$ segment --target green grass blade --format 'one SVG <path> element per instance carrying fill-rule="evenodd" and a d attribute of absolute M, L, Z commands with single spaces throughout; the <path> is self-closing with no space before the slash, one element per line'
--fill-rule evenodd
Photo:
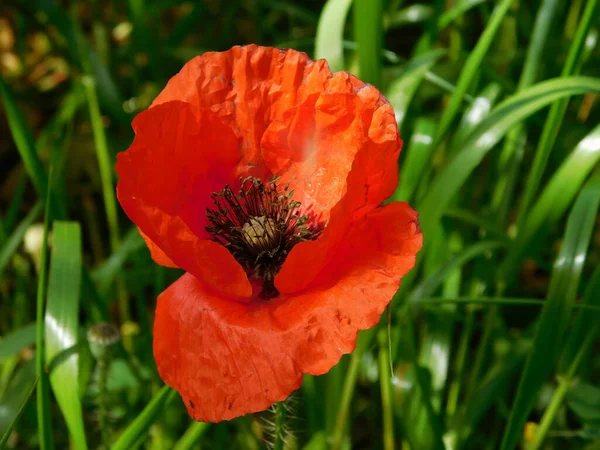
<path fill-rule="evenodd" d="M 15 331 L 1 338 L 0 343 L 0 363 L 4 360 L 19 353 L 23 349 L 35 343 L 36 335 L 36 326 L 34 322 L 32 324 L 22 327 Z"/>
<path fill-rule="evenodd" d="M 328 0 L 323 9 L 317 26 L 315 46 L 315 59 L 326 59 L 332 71 L 337 71 L 345 69 L 343 43 L 345 22 L 352 0 Z"/>
<path fill-rule="evenodd" d="M 8 123 L 16 145 L 29 176 L 38 193 L 41 198 L 45 198 L 47 192 L 48 178 L 36 150 L 34 139 L 27 123 L 16 105 L 15 100 L 1 76 L 0 79 L 0 96 L 2 99 Z"/>
<path fill-rule="evenodd" d="M 172 450 L 191 450 L 197 447 L 199 442 L 202 437 L 206 432 L 210 425 L 211 424 L 200 422 L 193 422 L 187 429 L 183 435 L 175 444 Z"/>
<path fill-rule="evenodd" d="M 387 17 L 384 23 L 386 29 L 401 27 L 407 25 L 412 25 L 427 21 L 433 15 L 433 8 L 429 5 L 419 3 L 408 6 L 394 13 Z"/>
<path fill-rule="evenodd" d="M 101 177 L 102 189 L 105 206 L 105 210 L 108 222 L 110 236 L 111 250 L 117 251 L 119 244 L 119 233 L 115 191 L 112 180 L 112 170 L 113 164 L 111 161 L 99 107 L 95 80 L 86 75 L 83 80 L 88 103 L 90 118 L 92 126 L 99 168 Z"/>
<path fill-rule="evenodd" d="M 43 149 L 48 143 L 54 134 L 55 134 L 63 127 L 74 120 L 75 115 L 84 103 L 85 101 L 85 95 L 82 84 L 78 82 L 74 82 L 70 90 L 65 96 L 62 101 L 59 110 L 56 112 L 42 131 L 36 141 L 36 147 L 39 149 Z"/>
<path fill-rule="evenodd" d="M 419 86 L 427 73 L 443 55 L 447 52 L 442 49 L 436 49 L 425 53 L 411 60 L 406 66 L 403 74 L 390 85 L 386 93 L 386 97 L 390 102 L 394 109 L 398 125 L 401 129 L 410 104 Z"/>
<path fill-rule="evenodd" d="M 558 135 L 568 105 L 569 97 L 564 97 L 553 104 L 548 115 L 537 146 L 532 167 L 526 182 L 519 211 L 519 216 L 517 222 L 519 228 L 526 221 L 530 207 L 542 177 L 550 153 Z M 585 44 L 585 40 L 591 25 L 596 17 L 595 12 L 599 0 L 589 0 L 578 26 L 577 31 L 561 73 L 561 79 L 577 73 L 576 66 L 581 56 Z"/>
<path fill-rule="evenodd" d="M 9 237 L 5 240 L 0 248 L 0 275 L 5 270 L 12 257 L 22 241 L 27 230 L 39 217 L 43 208 L 42 202 L 38 202 L 31 208 L 26 217 L 22 220 Z"/>
<path fill-rule="evenodd" d="M 362 80 L 377 87 L 381 87 L 381 70 L 382 68 L 381 55 L 383 35 L 382 30 L 383 4 L 383 0 L 354 0 L 353 10 L 354 38 L 358 45 L 358 51 L 359 75 Z"/>
<path fill-rule="evenodd" d="M 444 217 L 456 219 L 461 221 L 476 228 L 479 228 L 489 234 L 491 238 L 494 238 L 500 240 L 506 240 L 508 239 L 503 229 L 489 217 L 481 216 L 483 215 L 461 208 L 454 208 L 450 207 L 444 214 Z"/>
<path fill-rule="evenodd" d="M 565 372 L 575 357 L 590 331 L 596 328 L 600 318 L 598 313 L 591 313 L 588 311 L 580 311 L 570 331 L 560 363 L 561 371 Z M 587 287 L 582 302 L 575 306 L 593 307 L 600 308 L 600 265 L 595 270 Z"/>
<path fill-rule="evenodd" d="M 579 368 L 584 358 L 588 353 L 591 346 L 597 338 L 597 328 L 589 329 L 585 338 L 570 364 L 566 374 L 558 376 L 559 383 L 541 420 L 533 442 L 531 445 L 531 450 L 538 450 L 543 443 L 567 393 L 576 381 L 576 376 Z"/>
<path fill-rule="evenodd" d="M 93 279 L 99 287 L 99 290 L 102 291 L 112 284 L 113 280 L 116 278 L 129 256 L 145 247 L 145 243 L 136 226 L 133 226 L 124 238 L 118 250 L 114 252 L 96 269 L 91 274 Z"/>
<path fill-rule="evenodd" d="M 457 19 L 463 16 L 467 12 L 471 9 L 486 2 L 491 0 L 463 0 L 459 2 L 455 2 L 453 7 L 441 14 L 438 20 L 438 32 L 445 28 Z"/>
<path fill-rule="evenodd" d="M 495 83 L 491 83 L 483 89 L 479 95 L 474 99 L 472 104 L 466 110 L 453 136 L 451 145 L 450 145 L 452 155 L 461 145 L 464 140 L 489 113 L 499 97 L 501 90 L 500 84 Z"/>
<path fill-rule="evenodd" d="M 531 86 L 535 80 L 535 76 L 538 71 L 542 60 L 544 47 L 549 36 L 549 31 L 559 4 L 559 0 L 543 0 L 538 8 L 538 12 L 533 27 L 531 37 L 522 71 L 519 79 L 518 90 Z"/>
<path fill-rule="evenodd" d="M 126 428 L 117 441 L 110 450 L 130 450 L 136 442 L 146 434 L 151 426 L 165 410 L 166 406 L 172 402 L 177 397 L 177 392 L 167 386 L 163 386 L 154 396 L 150 402 L 131 424 Z"/>
<path fill-rule="evenodd" d="M 386 330 L 381 329 L 377 335 L 379 347 L 378 357 L 379 367 L 379 374 L 381 390 L 382 411 L 383 419 L 383 434 L 384 450 L 393 450 L 396 448 L 394 436 L 394 427 L 393 423 L 394 409 L 394 403 L 391 396 L 391 385 L 390 362 L 390 357 L 388 345 L 388 338 Z"/>
<path fill-rule="evenodd" d="M 52 434 L 52 420 L 50 412 L 50 392 L 47 372 L 45 362 L 44 331 L 45 297 L 48 274 L 47 264 L 48 256 L 48 240 L 50 216 L 51 212 L 51 195 L 52 169 L 50 169 L 50 175 L 48 179 L 47 193 L 44 218 L 44 234 L 40 262 L 40 271 L 38 279 L 36 298 L 36 373 L 39 380 L 36 392 L 36 397 L 38 428 L 38 433 L 41 450 L 54 450 L 54 445 Z"/>
<path fill-rule="evenodd" d="M 507 362 L 498 364 L 491 369 L 474 391 L 470 397 L 468 403 L 462 407 L 456 421 L 452 425 L 448 435 L 454 440 L 463 441 L 467 439 L 469 435 L 478 429 L 480 422 L 493 403 L 505 397 L 518 373 L 525 361 L 526 353 L 524 348 L 518 348 L 512 352 L 510 357 Z"/>
<path fill-rule="evenodd" d="M 35 378 L 30 388 L 26 393 L 16 414 L 10 424 L 6 429 L 0 439 L 0 450 L 4 448 L 14 428 L 18 422 L 27 404 L 35 391 L 38 382 L 38 378 Z"/>
<path fill-rule="evenodd" d="M 456 90 L 451 96 L 447 106 L 442 115 L 435 140 L 434 147 L 437 147 L 449 129 L 458 112 L 466 92 L 473 81 L 484 58 L 488 52 L 495 36 L 505 16 L 514 0 L 502 0 L 497 6 L 484 31 L 473 50 L 469 55 L 462 70 L 458 80 Z"/>
<path fill-rule="evenodd" d="M 500 279 L 509 284 L 513 279 L 528 251 L 535 242 L 542 242 L 547 233 L 556 225 L 565 212 L 589 174 L 600 159 L 600 125 L 598 125 L 580 142 L 550 180 L 534 206 L 528 215 L 527 220 L 519 231 L 515 241 L 500 268 Z"/>
<path fill-rule="evenodd" d="M 45 319 L 46 364 L 50 367 L 50 383 L 59 406 L 64 416 L 76 449 L 87 449 L 78 384 L 78 355 L 76 349 L 78 344 L 79 328 L 79 305 L 81 278 L 82 252 L 81 235 L 79 224 L 75 222 L 64 222 L 56 221 L 53 227 L 53 239 Z"/>
<path fill-rule="evenodd" d="M 430 388 L 429 378 L 427 370 L 418 365 L 417 345 L 413 318 L 408 307 L 402 307 L 398 315 L 398 321 L 403 341 L 401 347 L 405 353 L 405 359 L 411 363 L 406 373 L 398 374 L 395 378 L 393 385 L 396 403 L 395 410 L 412 448 L 437 450 L 441 450 L 445 448 L 442 437 L 444 433 L 441 421 L 433 409 Z"/>
<path fill-rule="evenodd" d="M 127 0 L 129 15 L 133 24 L 133 40 L 136 53 L 140 53 L 146 55 L 155 81 L 160 79 L 160 66 L 158 62 L 158 46 L 156 40 L 156 36 L 150 31 L 158 25 L 151 22 L 154 14 L 149 13 L 151 4 L 150 6 L 145 0 Z"/>
<path fill-rule="evenodd" d="M 555 79 L 546 81 L 524 90 L 519 94 L 512 96 L 497 106 L 490 114 L 466 139 L 461 149 L 432 184 L 419 209 L 423 234 L 426 235 L 434 230 L 449 203 L 471 173 L 478 165 L 490 149 L 503 137 L 510 127 L 557 99 L 567 96 L 600 91 L 600 79 L 585 77 L 574 77 L 563 79 Z"/>
<path fill-rule="evenodd" d="M 550 374 L 561 349 L 575 300 L 580 279 L 586 257 L 600 202 L 600 171 L 597 171 L 580 193 L 569 216 L 562 246 L 554 265 L 546 301 L 542 310 L 533 344 L 533 348 L 520 381 L 500 450 L 511 450 L 515 448 L 520 438 L 524 424 L 535 403 L 539 390 Z"/>
<path fill-rule="evenodd" d="M 450 273 L 462 266 L 472 259 L 476 257 L 496 249 L 501 248 L 506 246 L 506 242 L 500 241 L 482 241 L 474 244 L 470 247 L 464 250 L 457 255 L 452 257 L 439 267 L 436 271 L 426 278 L 418 285 L 414 289 L 407 299 L 407 303 L 418 303 L 421 298 L 431 296 L 435 291 L 443 282 Z"/>
<path fill-rule="evenodd" d="M 343 385 L 340 404 L 338 408 L 335 426 L 331 438 L 331 450 L 340 450 L 342 446 L 345 430 L 350 412 L 351 401 L 355 392 L 355 387 L 359 371 L 360 361 L 363 355 L 370 345 L 374 336 L 375 328 L 361 331 L 358 335 L 355 351 L 350 356 L 350 360 Z"/>
<path fill-rule="evenodd" d="M 425 297 L 419 300 L 419 305 L 430 305 L 459 304 L 501 305 L 535 306 L 543 306 L 545 301 L 537 298 L 517 297 L 503 297 L 469 296 L 453 298 L 443 297 Z M 578 303 L 573 306 L 577 310 L 593 311 L 595 313 L 600 313 L 600 306 Z"/>
<path fill-rule="evenodd" d="M 434 121 L 426 118 L 419 118 L 414 125 L 414 132 L 412 133 L 406 151 L 407 157 L 401 167 L 400 181 L 397 189 L 390 200 L 394 201 L 403 201 L 410 202 L 421 182 L 427 167 L 431 161 L 433 148 L 432 146 L 436 123 Z"/>
<path fill-rule="evenodd" d="M 20 179 L 8 206 L 3 214 L 2 221 L 3 230 L 0 230 L 0 245 L 2 245 L 7 236 L 13 229 L 18 219 L 21 207 L 23 206 L 23 202 L 28 180 L 26 175 L 23 175 Z"/>

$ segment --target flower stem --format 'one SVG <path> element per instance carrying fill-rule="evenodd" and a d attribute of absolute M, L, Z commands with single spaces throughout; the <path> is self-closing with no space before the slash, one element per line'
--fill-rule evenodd
<path fill-rule="evenodd" d="M 383 421 L 383 438 L 385 450 L 393 450 L 395 447 L 393 419 L 393 403 L 391 397 L 391 372 L 388 372 L 390 364 L 390 359 L 389 348 L 387 344 L 387 334 L 383 329 L 378 333 L 379 351 L 379 370 L 381 390 Z"/>
<path fill-rule="evenodd" d="M 106 404 L 107 386 L 108 370 L 110 362 L 109 357 L 105 357 L 98 361 L 99 367 L 99 394 L 98 398 L 99 412 L 99 416 L 102 446 L 107 450 L 109 447 L 109 437 L 106 419 Z"/>
<path fill-rule="evenodd" d="M 344 431 L 348 418 L 350 405 L 355 389 L 361 359 L 369 345 L 373 336 L 374 329 L 361 331 L 358 337 L 355 351 L 351 355 L 344 384 L 336 422 L 333 432 L 331 450 L 339 450 L 342 446 Z"/>
<path fill-rule="evenodd" d="M 285 425 L 287 413 L 286 407 L 283 400 L 282 402 L 278 402 L 275 406 L 275 418 L 274 441 L 274 450 L 283 450 L 285 442 L 284 438 L 285 432 Z"/>

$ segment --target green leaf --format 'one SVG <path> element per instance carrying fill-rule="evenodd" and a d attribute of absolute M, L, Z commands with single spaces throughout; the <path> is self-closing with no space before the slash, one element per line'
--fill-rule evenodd
<path fill-rule="evenodd" d="M 76 449 L 87 449 L 81 404 L 79 398 L 78 357 L 77 350 L 79 331 L 79 300 L 80 296 L 82 253 L 80 228 L 78 223 L 56 221 L 53 228 L 53 240 L 45 319 L 46 364 L 50 367 L 50 383 L 59 406 L 64 416 Z"/>
<path fill-rule="evenodd" d="M 130 450 L 136 442 L 146 434 L 151 426 L 160 416 L 164 411 L 167 405 L 171 403 L 178 393 L 167 386 L 163 386 L 144 409 L 128 427 L 124 431 L 119 438 L 116 443 L 112 446 L 111 450 Z"/>
<path fill-rule="evenodd" d="M 524 90 L 519 94 L 510 97 L 497 106 L 464 141 L 462 148 L 438 176 L 432 184 L 419 209 L 422 229 L 425 236 L 432 232 L 452 199 L 472 172 L 476 168 L 487 153 L 506 133 L 510 127 L 557 99 L 567 96 L 600 91 L 600 79 L 585 77 L 574 77 L 562 79 L 555 79 L 542 82 Z"/>
<path fill-rule="evenodd" d="M 600 203 L 600 171 L 598 171 L 581 192 L 569 216 L 562 246 L 554 265 L 547 297 L 542 310 L 534 339 L 532 350 L 521 378 L 515 399 L 513 403 L 508 424 L 505 430 L 501 450 L 511 450 L 515 448 L 520 438 L 523 427 L 533 407 L 542 384 L 546 381 L 563 346 L 565 334 L 572 312 L 582 271 Z"/>
<path fill-rule="evenodd" d="M 345 69 L 343 43 L 345 22 L 352 0 L 328 0 L 323 9 L 317 26 L 315 48 L 315 59 L 326 59 L 332 71 L 337 71 Z"/>
<path fill-rule="evenodd" d="M 23 349 L 34 344 L 35 342 L 36 325 L 33 323 L 17 330 L 1 338 L 0 339 L 0 362 L 19 353 Z"/>

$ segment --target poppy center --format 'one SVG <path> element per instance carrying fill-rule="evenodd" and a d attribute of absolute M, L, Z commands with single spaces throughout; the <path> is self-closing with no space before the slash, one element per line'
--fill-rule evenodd
<path fill-rule="evenodd" d="M 262 290 L 259 295 L 266 300 L 280 295 L 273 282 L 292 248 L 299 242 L 316 239 L 322 228 L 317 224 L 309 224 L 309 215 L 300 213 L 301 204 L 291 198 L 294 192 L 287 184 L 281 187 L 277 184 L 278 177 L 272 177 L 265 183 L 253 176 L 241 180 L 241 187 L 237 194 L 227 184 L 221 192 L 211 194 L 215 209 L 207 209 L 208 225 L 206 229 L 215 241 L 225 246 L 229 251 L 244 268 L 250 277 L 254 277 L 262 283 Z"/>

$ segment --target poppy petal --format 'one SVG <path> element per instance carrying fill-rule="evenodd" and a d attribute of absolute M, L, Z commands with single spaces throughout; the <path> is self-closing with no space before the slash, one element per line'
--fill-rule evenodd
<path fill-rule="evenodd" d="M 394 203 L 366 214 L 358 220 L 346 236 L 345 245 L 335 262 L 335 279 L 321 276 L 312 292 L 289 296 L 283 295 L 269 302 L 247 304 L 227 302 L 195 277 L 185 274 L 159 296 L 154 327 L 154 353 L 160 375 L 171 386 L 179 391 L 191 416 L 200 421 L 218 421 L 265 409 L 272 403 L 284 399 L 301 384 L 302 373 L 323 374 L 338 362 L 340 357 L 354 349 L 358 330 L 373 327 L 399 286 L 401 277 L 412 268 L 422 241 L 416 213 L 405 203 Z"/>
<path fill-rule="evenodd" d="M 144 240 L 151 254 L 153 260 L 158 264 L 166 267 L 173 268 L 178 268 L 178 266 L 163 252 L 161 248 L 157 245 L 145 234 L 138 228 L 140 234 Z"/>
<path fill-rule="evenodd" d="M 387 104 L 380 107 L 373 112 L 368 128 L 364 133 L 364 144 L 353 160 L 352 167 L 346 180 L 346 190 L 344 196 L 332 209 L 329 224 L 317 241 L 302 242 L 293 248 L 274 282 L 281 293 L 293 293 L 306 288 L 330 263 L 343 243 L 345 236 L 353 222 L 380 204 L 393 193 L 398 181 L 398 170 L 397 161 L 402 144 L 398 136 L 397 127 L 392 108 Z M 310 260 L 312 264 L 305 264 Z"/>
<path fill-rule="evenodd" d="M 251 286 L 242 267 L 223 246 L 212 241 L 205 229 L 207 224 L 206 209 L 212 204 L 211 193 L 222 189 L 224 185 L 235 178 L 233 173 L 240 158 L 238 141 L 231 131 L 212 112 L 181 102 L 169 102 L 139 114 L 132 123 L 137 136 L 128 150 L 119 154 L 116 168 L 120 178 L 117 188 L 117 195 L 124 210 L 151 243 L 160 249 L 160 254 L 149 244 L 154 257 L 165 263 L 164 255 L 175 265 L 195 275 L 217 290 L 239 299 L 248 298 L 251 294 Z"/>
<path fill-rule="evenodd" d="M 249 45 L 234 47 L 224 52 L 208 52 L 191 60 L 171 80 L 155 100 L 152 107 L 174 100 L 178 100 L 212 110 L 232 130 L 240 141 L 243 155 L 236 172 L 237 176 L 255 176 L 265 179 L 273 175 L 282 176 L 282 183 L 289 182 L 295 193 L 295 199 L 306 205 L 323 221 L 328 221 L 331 210 L 340 200 L 346 191 L 346 180 L 355 156 L 368 142 L 387 143 L 396 151 L 398 144 L 398 132 L 392 108 L 378 90 L 346 72 L 332 73 L 325 60 L 313 61 L 303 52 Z"/>
<path fill-rule="evenodd" d="M 274 402 L 283 400 L 301 384 L 302 377 L 289 353 L 287 342 L 282 340 L 282 330 L 274 325 L 267 309 L 256 309 L 252 306 L 229 301 L 205 286 L 200 280 L 186 273 L 162 293 L 158 298 L 154 327 L 154 355 L 161 378 L 169 385 L 179 391 L 190 415 L 196 420 L 216 422 L 233 418 L 251 412 L 263 410 Z"/>

